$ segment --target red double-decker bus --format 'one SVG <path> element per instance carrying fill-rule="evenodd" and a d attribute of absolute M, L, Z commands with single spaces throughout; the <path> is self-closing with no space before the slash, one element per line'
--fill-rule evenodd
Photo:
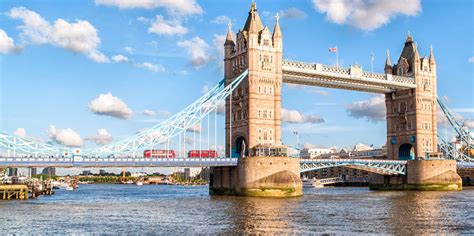
<path fill-rule="evenodd" d="M 147 158 L 153 157 L 164 158 L 172 158 L 176 157 L 175 151 L 173 150 L 145 150 L 143 154 L 144 157 Z"/>
<path fill-rule="evenodd" d="M 188 158 L 215 158 L 219 156 L 215 150 L 190 150 L 188 153 Z"/>

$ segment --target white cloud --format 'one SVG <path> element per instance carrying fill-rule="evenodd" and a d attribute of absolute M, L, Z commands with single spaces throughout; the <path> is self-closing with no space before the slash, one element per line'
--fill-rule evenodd
<path fill-rule="evenodd" d="M 385 98 L 384 95 L 378 95 L 373 97 L 369 100 L 359 101 L 354 102 L 348 105 L 346 109 L 349 113 L 349 115 L 358 118 L 364 118 L 364 117 L 368 120 L 373 122 L 384 121 L 386 116 Z"/>
<path fill-rule="evenodd" d="M 225 35 L 218 35 L 214 34 L 213 42 L 213 46 L 216 51 L 217 57 L 216 59 L 221 69 L 222 68 L 223 70 L 224 66 L 224 58 L 225 56 L 224 45 L 226 37 Z"/>
<path fill-rule="evenodd" d="M 453 108 L 455 109 L 450 109 L 455 112 L 468 113 L 474 113 L 474 108 Z"/>
<path fill-rule="evenodd" d="M 231 19 L 227 16 L 223 15 L 219 16 L 218 16 L 214 18 L 211 22 L 211 23 L 216 24 L 227 24 L 230 20 Z"/>
<path fill-rule="evenodd" d="M 117 55 L 112 56 L 112 61 L 119 63 L 124 63 L 129 62 L 129 58 L 121 54 L 117 54 Z"/>
<path fill-rule="evenodd" d="M 51 140 L 58 144 L 69 147 L 80 147 L 84 145 L 84 142 L 80 135 L 76 132 L 70 128 L 62 129 L 56 128 L 55 126 L 51 125 L 50 125 L 47 131 Z"/>
<path fill-rule="evenodd" d="M 16 135 L 20 137 L 25 138 L 26 136 L 26 130 L 23 128 L 18 128 L 14 131 L 14 135 Z"/>
<path fill-rule="evenodd" d="M 465 126 L 470 129 L 474 129 L 474 120 L 472 119 L 468 120 L 465 120 L 464 122 L 464 126 Z"/>
<path fill-rule="evenodd" d="M 474 63 L 474 57 L 470 57 L 468 60 L 469 63 Z"/>
<path fill-rule="evenodd" d="M 218 105 L 216 111 L 216 113 L 220 115 L 224 115 L 225 113 L 225 108 L 226 110 L 225 103 L 223 102 L 219 104 Z"/>
<path fill-rule="evenodd" d="M 156 116 L 156 112 L 151 110 L 144 110 L 142 113 L 143 115 L 148 116 Z"/>
<path fill-rule="evenodd" d="M 309 148 L 307 149 L 316 148 L 316 145 L 313 144 L 308 142 L 306 142 L 303 144 L 303 148 Z"/>
<path fill-rule="evenodd" d="M 112 56 L 112 61 L 116 62 L 117 63 L 126 63 L 138 68 L 142 68 L 147 69 L 154 72 L 161 72 L 165 71 L 165 67 L 159 64 L 156 64 L 148 62 L 140 62 L 142 63 L 133 62 L 132 60 L 125 56 L 121 54 L 117 54 L 117 55 Z"/>
<path fill-rule="evenodd" d="M 199 68 L 203 66 L 213 59 L 209 53 L 209 50 L 210 46 L 203 40 L 199 37 L 195 37 L 190 40 L 184 40 L 178 41 L 177 45 L 182 48 L 186 49 L 186 50 L 188 54 L 191 58 L 190 62 L 195 68 Z"/>
<path fill-rule="evenodd" d="M 186 130 L 188 132 L 195 133 L 199 133 L 203 130 L 202 129 L 199 125 L 195 125 L 191 127 Z"/>
<path fill-rule="evenodd" d="M 323 118 L 317 116 L 311 115 L 306 116 L 295 110 L 289 110 L 282 108 L 281 111 L 281 119 L 283 122 L 294 123 L 311 123 L 315 124 L 324 122 Z"/>
<path fill-rule="evenodd" d="M 360 29 L 370 31 L 380 27 L 390 22 L 390 20 L 398 15 L 415 16 L 421 11 L 421 5 L 420 0 L 379 0 L 375 1 L 371 0 L 313 0 L 313 5 L 316 10 L 326 14 L 327 19 L 341 25 L 348 24 Z"/>
<path fill-rule="evenodd" d="M 183 35 L 187 33 L 188 29 L 182 25 L 180 21 L 176 19 L 172 20 L 165 20 L 162 15 L 156 15 L 156 16 L 150 27 L 148 28 L 148 32 L 153 33 L 159 35 L 173 36 L 174 35 Z"/>
<path fill-rule="evenodd" d="M 189 15 L 197 14 L 201 14 L 203 11 L 200 5 L 194 0 L 95 0 L 95 4 L 99 5 L 114 6 L 123 9 L 129 9 L 138 8 L 149 9 L 164 8 L 168 10 L 170 14 Z"/>
<path fill-rule="evenodd" d="M 6 32 L 2 29 L 0 29 L 0 53 L 4 54 L 18 52 L 21 50 L 21 47 L 15 45 L 14 40 L 8 36 Z"/>
<path fill-rule="evenodd" d="M 178 70 L 180 71 L 175 71 L 174 74 L 177 75 L 184 76 L 189 74 L 190 73 L 186 70 Z"/>
<path fill-rule="evenodd" d="M 124 49 L 127 53 L 132 54 L 133 54 L 134 50 L 132 47 L 127 46 L 125 47 L 124 48 Z"/>
<path fill-rule="evenodd" d="M 122 119 L 127 119 L 133 115 L 133 111 L 119 98 L 114 96 L 110 93 L 105 94 L 101 94 L 95 99 L 90 102 L 88 106 L 91 111 L 96 114 L 110 116 Z"/>
<path fill-rule="evenodd" d="M 205 94 L 208 93 L 210 88 L 209 85 L 204 85 L 201 89 L 201 93 Z"/>
<path fill-rule="evenodd" d="M 323 96 L 330 96 L 330 93 L 328 91 L 320 89 L 316 89 L 314 88 L 308 91 L 311 93 L 316 94 Z"/>
<path fill-rule="evenodd" d="M 305 19 L 307 16 L 307 14 L 303 11 L 297 8 L 290 8 L 288 9 L 279 11 L 278 13 L 281 19 Z"/>
<path fill-rule="evenodd" d="M 19 19 L 23 21 L 23 25 L 19 26 L 22 31 L 20 35 L 25 42 L 35 44 L 50 44 L 76 53 L 80 53 L 85 55 L 92 60 L 99 63 L 106 63 L 110 61 L 105 55 L 98 50 L 101 40 L 97 33 L 97 29 L 87 21 L 81 20 L 70 23 L 63 19 L 59 18 L 52 24 L 44 19 L 38 14 L 23 7 L 15 7 L 9 11 L 8 16 L 14 19 Z"/>
<path fill-rule="evenodd" d="M 97 130 L 97 134 L 94 135 L 86 139 L 92 141 L 99 145 L 103 145 L 111 143 L 113 141 L 113 137 L 112 136 L 106 129 L 102 128 Z"/>
<path fill-rule="evenodd" d="M 161 72 L 165 71 L 165 70 L 164 66 L 160 65 L 161 64 L 156 64 L 148 62 L 145 62 L 141 63 L 133 63 L 134 66 L 140 68 L 144 68 L 154 72 Z"/>
<path fill-rule="evenodd" d="M 166 110 L 161 110 L 157 112 L 159 113 L 158 114 L 161 116 L 170 116 L 171 114 L 171 112 Z"/>

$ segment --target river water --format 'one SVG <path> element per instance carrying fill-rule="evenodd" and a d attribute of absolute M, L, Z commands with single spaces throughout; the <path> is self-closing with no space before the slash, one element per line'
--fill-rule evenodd
<path fill-rule="evenodd" d="M 141 234 L 211 234 L 220 233 L 224 234 L 261 233 L 325 233 L 348 234 L 377 234 L 381 233 L 396 234 L 474 234 L 474 189 L 466 189 L 461 192 L 398 192 L 394 191 L 380 192 L 370 191 L 366 188 L 338 188 L 304 189 L 304 197 L 285 199 L 275 199 L 232 197 L 209 197 L 207 186 L 194 187 L 188 186 L 166 186 L 150 185 L 146 186 L 124 185 L 81 185 L 77 191 L 57 190 L 54 196 L 44 196 L 26 201 L 0 201 L 0 233 L 44 233 L 65 234 L 114 233 Z"/>

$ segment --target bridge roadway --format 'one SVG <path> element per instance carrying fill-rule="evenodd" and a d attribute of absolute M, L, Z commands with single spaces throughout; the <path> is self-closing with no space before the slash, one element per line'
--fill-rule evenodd
<path fill-rule="evenodd" d="M 0 157 L 0 168 L 5 168 L 9 167 L 18 168 L 38 167 L 81 168 L 96 168 L 119 167 L 205 167 L 228 166 L 236 166 L 239 158 L 184 158 L 180 157 L 174 158 L 145 158 L 141 157 L 137 158 L 127 157 L 105 158 L 97 157 L 83 157 L 75 161 L 71 158 L 63 157 Z M 384 175 L 406 174 L 406 161 L 396 160 L 358 159 L 301 159 L 301 172 L 305 172 L 327 168 L 338 167 L 345 167 L 359 169 L 377 173 Z M 458 168 L 474 168 L 474 162 L 458 162 Z"/>

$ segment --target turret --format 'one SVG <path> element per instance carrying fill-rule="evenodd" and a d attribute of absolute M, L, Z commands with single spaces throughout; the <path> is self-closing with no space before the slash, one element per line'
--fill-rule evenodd
<path fill-rule="evenodd" d="M 272 38 L 274 47 L 278 50 L 281 51 L 282 51 L 282 35 L 279 24 L 279 17 L 278 12 L 275 17 L 276 20 L 274 29 Z"/>
<path fill-rule="evenodd" d="M 230 20 L 228 24 L 228 29 L 225 42 L 224 44 L 225 50 L 225 56 L 227 57 L 232 54 L 233 50 L 234 50 L 235 44 L 233 37 L 232 28 L 231 30 L 232 25 Z"/>
<path fill-rule="evenodd" d="M 387 50 L 386 55 L 386 60 L 384 70 L 386 74 L 391 74 L 393 73 L 392 68 L 391 62 L 390 59 L 389 50 Z"/>
<path fill-rule="evenodd" d="M 247 38 L 249 46 L 250 47 L 257 47 L 258 45 L 259 32 L 264 29 L 263 23 L 262 22 L 258 14 L 256 4 L 253 0 L 252 2 L 247 20 L 243 29 L 244 33 L 244 35 L 246 34 L 248 38 Z"/>
<path fill-rule="evenodd" d="M 431 72 L 436 71 L 436 64 L 433 52 L 433 48 L 434 47 L 430 46 L 430 53 L 429 58 L 430 70 L 433 71 Z"/>

